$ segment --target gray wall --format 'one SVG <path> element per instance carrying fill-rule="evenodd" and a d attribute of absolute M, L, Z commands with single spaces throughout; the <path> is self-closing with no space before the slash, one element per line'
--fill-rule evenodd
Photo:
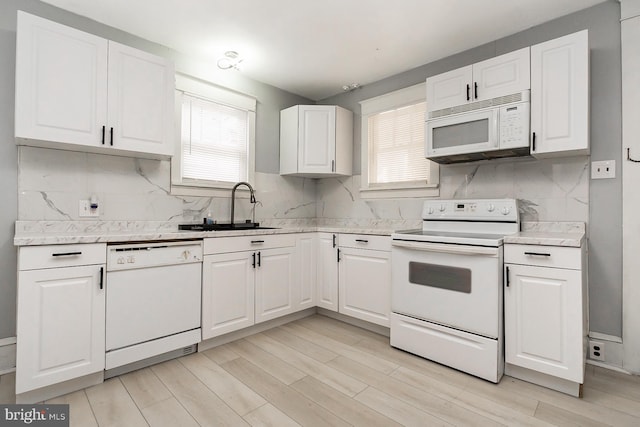
<path fill-rule="evenodd" d="M 17 153 L 14 137 L 14 113 L 16 14 L 18 9 L 112 40 L 173 59 L 176 65 L 176 71 L 183 72 L 240 92 L 254 96 L 258 100 L 256 130 L 256 172 L 279 173 L 279 110 L 293 105 L 312 101 L 243 77 L 241 73 L 217 70 L 215 64 L 188 57 L 177 52 L 91 20 L 72 14 L 36 0 L 1 0 L 0 5 L 0 90 L 0 188 L 2 199 L 2 208 L 0 212 L 0 338 L 15 336 L 16 263 L 16 250 L 13 246 L 14 224 L 17 218 L 17 172 L 18 168 Z"/>
<path fill-rule="evenodd" d="M 610 1 L 532 28 L 513 35 L 437 61 L 365 86 L 361 89 L 322 100 L 321 104 L 337 104 L 356 112 L 354 136 L 354 174 L 360 174 L 360 108 L 359 101 L 422 82 L 425 78 L 495 56 L 588 28 L 591 53 L 591 161 L 614 159 L 618 166 L 618 178 L 591 181 L 589 192 L 589 270 L 590 330 L 619 337 L 622 333 L 622 249 L 621 223 L 622 213 L 621 154 L 621 67 L 620 44 L 620 5 L 616 0 Z"/>

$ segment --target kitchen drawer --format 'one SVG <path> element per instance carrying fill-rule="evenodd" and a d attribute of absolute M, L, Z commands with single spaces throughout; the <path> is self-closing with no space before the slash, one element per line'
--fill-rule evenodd
<path fill-rule="evenodd" d="M 36 246 L 22 247 L 19 250 L 18 263 L 18 269 L 22 271 L 27 270 L 52 268 L 100 264 L 106 263 L 106 244 L 99 243 L 99 244 L 47 245 L 49 246 Z"/>
<path fill-rule="evenodd" d="M 262 235 L 240 236 L 213 238 L 208 238 L 204 239 L 204 255 L 264 249 L 295 246 L 296 242 L 295 234 L 279 234 L 277 235 Z"/>
<path fill-rule="evenodd" d="M 535 245 L 506 244 L 504 247 L 504 263 L 547 267 L 573 269 L 578 270 L 582 268 L 582 249 L 575 247 L 566 247 Z"/>
<path fill-rule="evenodd" d="M 387 251 L 391 251 L 391 237 L 389 236 L 366 235 L 356 234 L 339 234 L 339 247 L 349 247 L 361 249 L 365 249 Z"/>

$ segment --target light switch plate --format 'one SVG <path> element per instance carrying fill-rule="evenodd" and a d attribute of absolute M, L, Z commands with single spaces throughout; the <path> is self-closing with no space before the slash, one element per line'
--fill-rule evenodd
<path fill-rule="evenodd" d="M 605 161 L 595 161 L 591 163 L 591 179 L 608 179 L 615 178 L 615 160 L 607 160 Z"/>

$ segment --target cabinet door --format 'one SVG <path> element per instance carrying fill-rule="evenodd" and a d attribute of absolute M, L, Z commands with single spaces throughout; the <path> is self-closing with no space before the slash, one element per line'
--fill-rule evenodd
<path fill-rule="evenodd" d="M 295 248 L 291 247 L 280 248 L 257 251 L 257 261 L 255 285 L 255 319 L 257 323 L 279 317 L 294 312 L 293 290 L 294 286 L 294 268 Z"/>
<path fill-rule="evenodd" d="M 19 271 L 17 331 L 16 393 L 22 393 L 42 387 L 101 371 L 105 368 L 105 290 L 100 288 L 104 278 L 104 265 Z"/>
<path fill-rule="evenodd" d="M 252 265 L 252 252 L 231 253 L 205 256 L 203 260 L 202 303 L 202 334 L 203 340 L 250 326 L 254 324 L 254 269 Z"/>
<path fill-rule="evenodd" d="M 339 267 L 339 312 L 354 317 L 384 326 L 389 326 L 390 311 L 391 259 L 390 252 L 382 251 L 375 251 L 351 248 L 341 248 L 341 257 Z"/>
<path fill-rule="evenodd" d="M 528 47 L 477 63 L 473 65 L 473 89 L 472 101 L 478 101 L 495 98 L 520 92 L 530 88 L 530 49 Z"/>
<path fill-rule="evenodd" d="M 337 250 L 337 241 L 338 235 L 330 233 L 318 233 L 317 280 L 316 284 L 317 300 L 317 306 L 334 311 L 338 312 L 338 273 Z"/>
<path fill-rule="evenodd" d="M 583 325 L 581 271 L 574 270 L 537 267 L 508 264 L 506 270 L 509 286 L 505 287 L 505 357 L 507 363 L 530 369 L 579 383 L 583 382 L 584 367 L 583 352 Z"/>
<path fill-rule="evenodd" d="M 296 261 L 294 265 L 295 278 L 294 285 L 294 311 L 302 310 L 316 305 L 316 279 L 317 269 L 316 242 L 317 238 L 315 233 L 308 233 L 298 236 L 296 248 Z"/>
<path fill-rule="evenodd" d="M 336 106 L 321 106 L 301 105 L 299 108 L 299 125 L 298 133 L 299 137 L 298 172 L 303 173 L 331 173 L 335 171 L 336 125 Z"/>
<path fill-rule="evenodd" d="M 464 104 L 471 100 L 472 92 L 472 66 L 467 66 L 441 74 L 426 79 L 426 88 L 427 112 L 433 111 Z"/>
<path fill-rule="evenodd" d="M 174 98 L 174 72 L 172 62 L 136 49 L 113 42 L 109 42 L 109 62 L 108 123 L 107 136 L 109 144 L 118 149 L 163 155 L 173 155 L 172 141 L 175 137 L 173 130 Z"/>
<path fill-rule="evenodd" d="M 536 157 L 547 157 L 553 155 L 568 155 L 589 154 L 589 59 L 588 32 L 585 30 L 580 32 L 539 44 L 531 47 L 531 120 L 532 142 L 531 153 Z"/>
<path fill-rule="evenodd" d="M 107 41 L 99 37 L 19 11 L 18 15 L 16 57 L 16 83 L 15 136 L 21 138 L 90 146 L 101 146 L 102 126 L 106 125 L 107 67 Z"/>

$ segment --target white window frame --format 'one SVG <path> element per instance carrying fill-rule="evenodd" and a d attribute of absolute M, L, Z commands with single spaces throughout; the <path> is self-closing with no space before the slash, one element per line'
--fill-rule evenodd
<path fill-rule="evenodd" d="M 424 102 L 426 98 L 426 82 L 415 85 L 376 97 L 361 101 L 361 182 L 360 197 L 364 199 L 387 198 L 399 198 L 414 197 L 418 198 L 431 197 L 438 197 L 440 193 L 439 186 L 439 164 L 432 162 L 430 169 L 430 175 L 426 184 L 404 183 L 376 184 L 372 186 L 369 182 L 369 149 L 368 145 L 369 116 L 379 113 L 399 108 L 420 102 Z"/>
<path fill-rule="evenodd" d="M 174 149 L 174 154 L 171 160 L 171 195 L 222 197 L 228 197 L 232 188 L 235 183 L 221 182 L 216 182 L 182 178 L 182 144 L 181 131 L 182 97 L 184 93 L 216 103 L 248 111 L 248 140 L 248 182 L 255 183 L 255 123 L 256 99 L 247 95 L 239 93 L 187 75 L 176 73 L 175 113 L 176 121 L 176 143 Z"/>

